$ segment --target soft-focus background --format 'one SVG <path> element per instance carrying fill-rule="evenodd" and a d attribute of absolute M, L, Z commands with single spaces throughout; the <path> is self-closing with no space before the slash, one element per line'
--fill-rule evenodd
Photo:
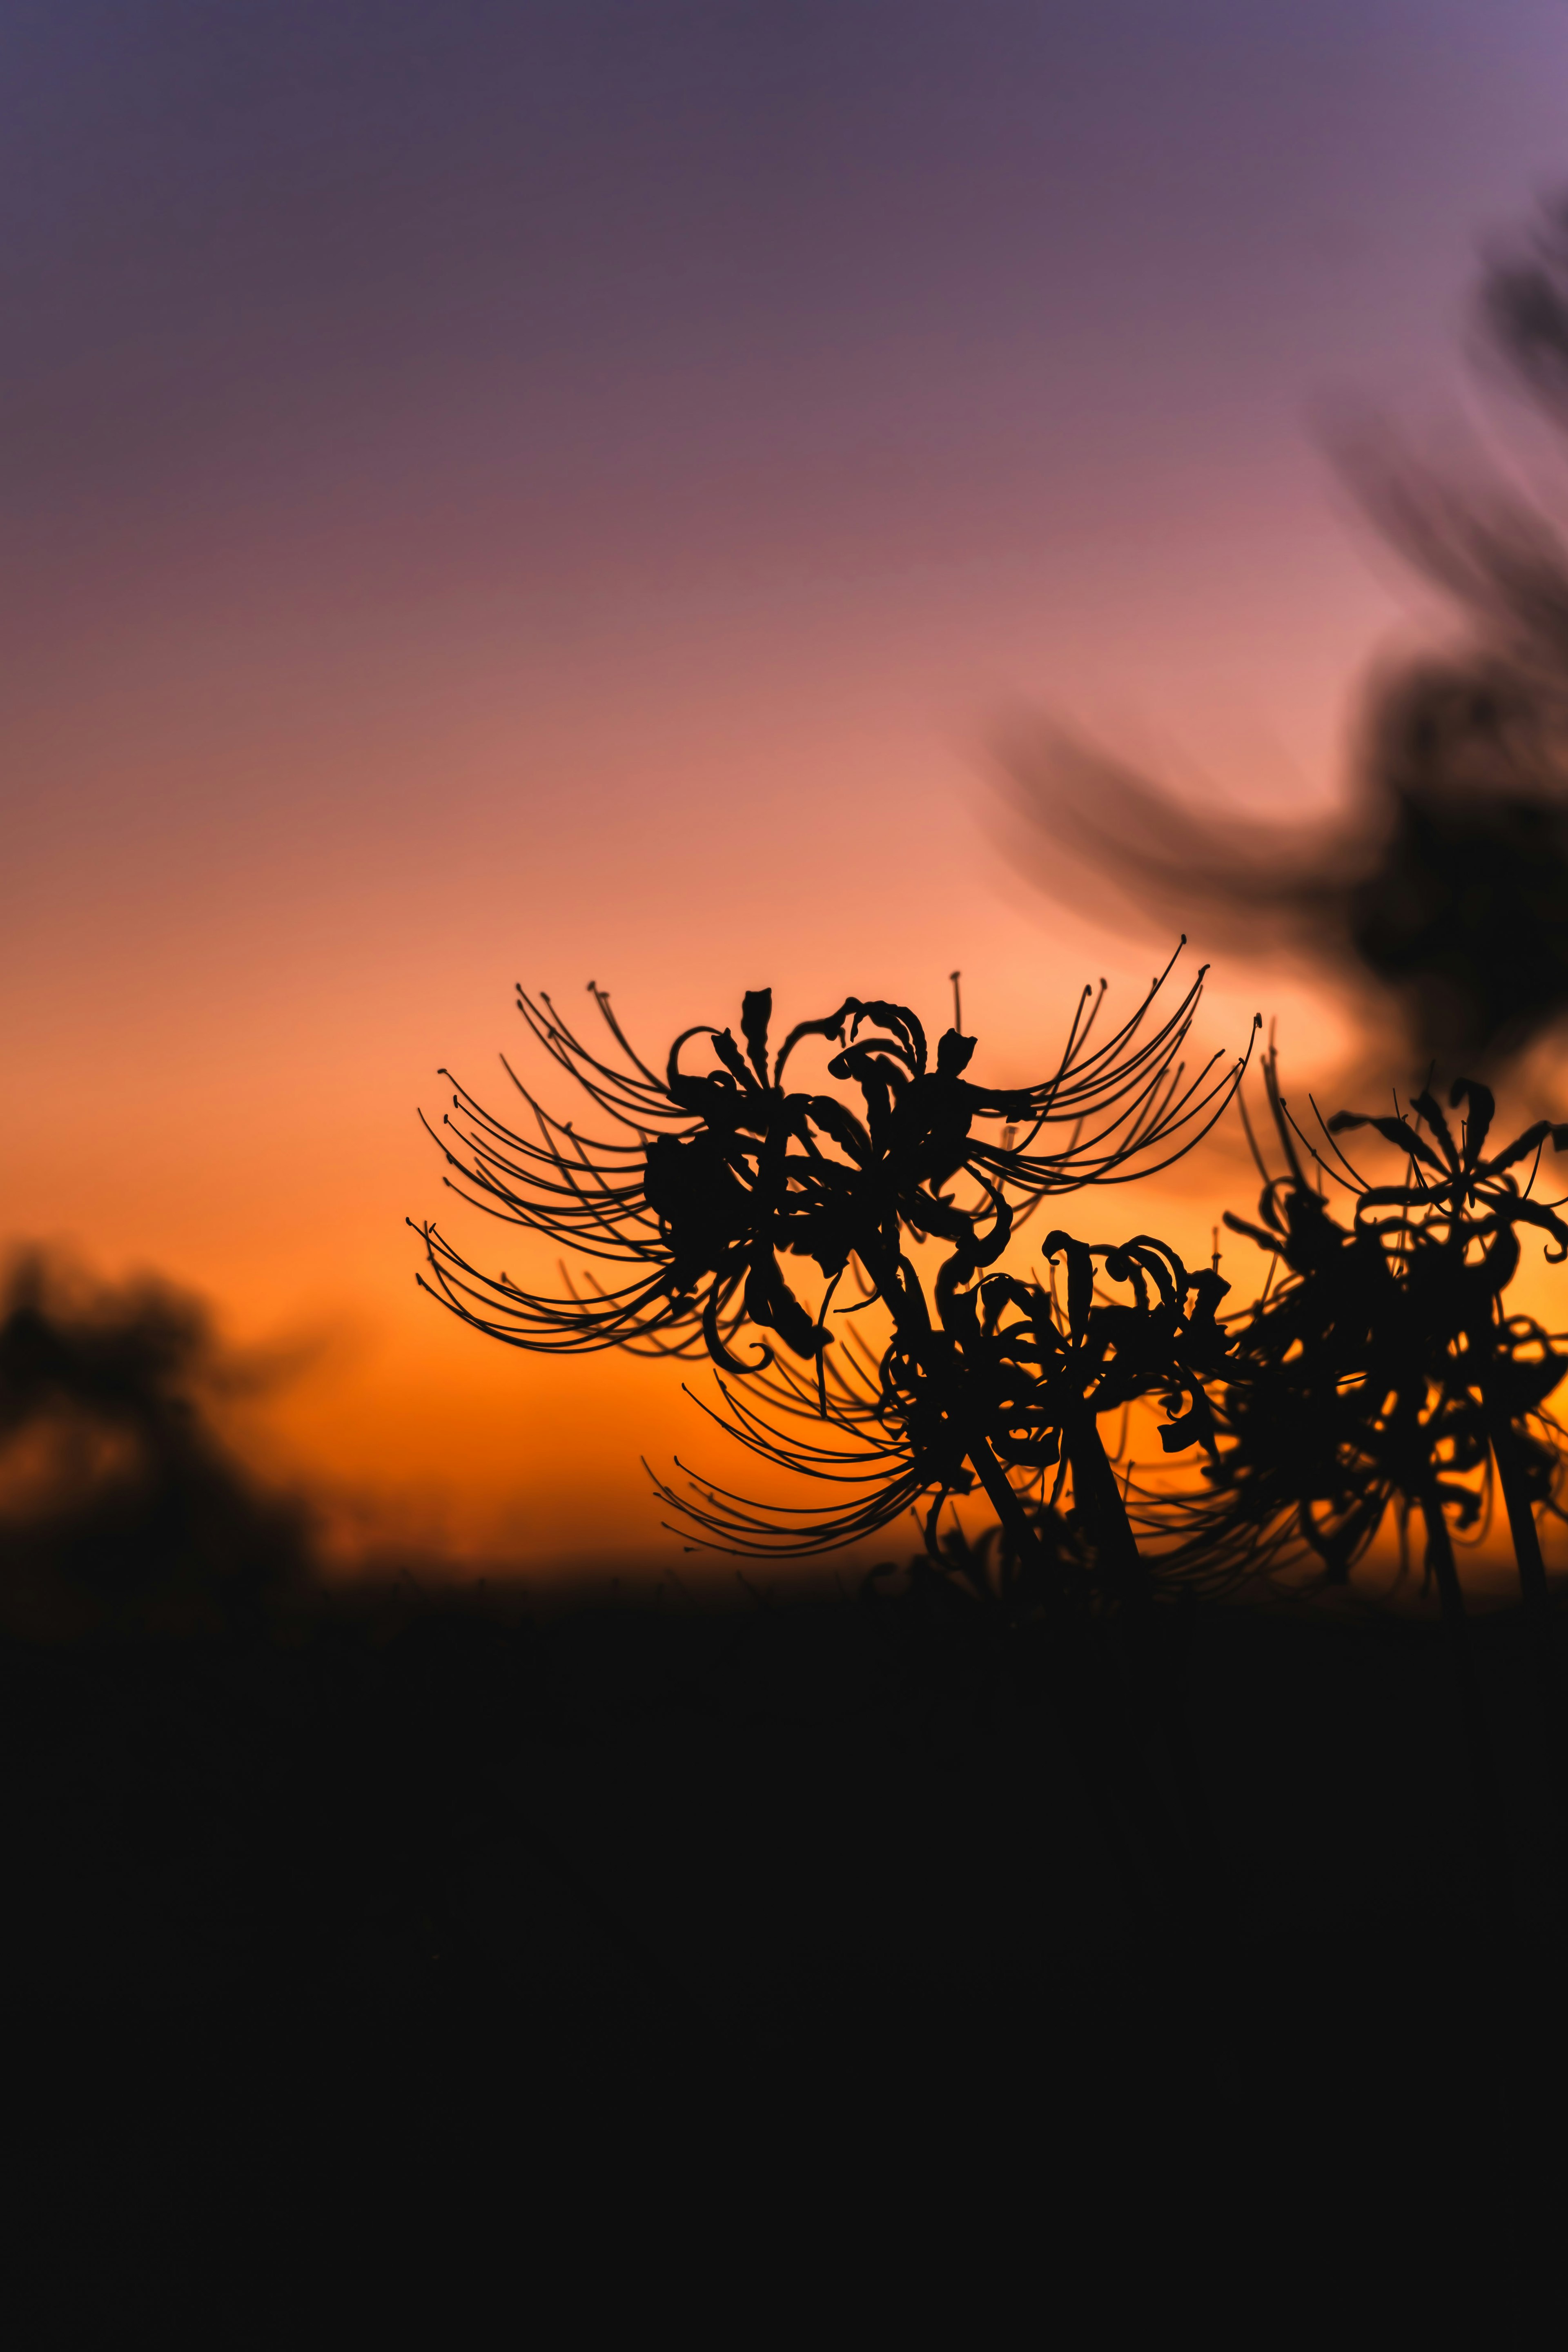
<path fill-rule="evenodd" d="M 903 998 L 940 1020 L 956 964 L 983 1072 L 1016 1081 L 1048 1065 L 1079 984 L 1105 971 L 1127 1005 L 1154 951 L 1053 903 L 1009 863 L 990 772 L 996 736 L 1037 709 L 1265 814 L 1331 803 L 1367 661 L 1424 624 L 1333 487 L 1313 418 L 1352 398 L 1438 429 L 1475 407 L 1462 324 L 1479 241 L 1562 176 L 1568 18 L 1547 0 L 1127 0 L 747 5 L 173 0 L 18 2 L 0 27 L 5 916 L 0 1237 L 62 1248 L 109 1277 L 149 1266 L 208 1296 L 233 1342 L 278 1351 L 289 1378 L 233 1409 L 258 1461 L 323 1498 L 339 1559 L 386 1545 L 524 1569 L 676 1560 L 637 1463 L 692 1449 L 694 1414 L 668 1367 L 531 1360 L 475 1339 L 417 1294 L 407 1217 L 441 1211 L 440 1163 L 415 1116 L 444 1106 L 440 1064 L 499 1102 L 518 979 L 584 1007 L 590 978 L 606 986 L 645 1054 L 767 983 L 791 1020 L 858 992 Z M 1344 1060 L 1345 1013 L 1297 982 L 1217 961 L 1201 1024 L 1205 1045 L 1239 1045 L 1259 1003 L 1303 1076 Z M 1220 1149 L 1134 1219 L 1193 1248 L 1255 1187 Z M 515 1271 L 514 1241 L 458 1215 L 452 1230 Z"/>

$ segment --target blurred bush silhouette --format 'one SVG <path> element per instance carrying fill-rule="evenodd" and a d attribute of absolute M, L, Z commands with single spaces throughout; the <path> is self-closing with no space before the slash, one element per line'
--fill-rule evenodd
<path fill-rule="evenodd" d="M 1335 429 L 1340 473 L 1381 537 L 1455 617 L 1448 644 L 1379 667 L 1368 683 L 1345 803 L 1335 816 L 1289 824 L 1197 806 L 1058 728 L 1022 732 L 1004 751 L 1018 859 L 1043 889 L 1121 924 L 1180 921 L 1205 942 L 1259 960 L 1284 956 L 1352 990 L 1364 1024 L 1395 1024 L 1407 1064 L 1401 1084 L 1498 1077 L 1568 1014 L 1568 547 L 1549 509 L 1493 462 L 1477 457 L 1467 469 L 1421 457 L 1389 428 L 1360 421 Z M 1562 432 L 1568 418 L 1568 198 L 1489 257 L 1477 301 L 1478 343 L 1486 362 Z"/>
<path fill-rule="evenodd" d="M 142 1622 L 193 1631 L 254 1624 L 264 1602 L 299 1586 L 312 1564 L 309 1514 L 301 1502 L 269 1492 L 224 1440 L 214 1418 L 224 1401 L 265 1384 L 276 1373 L 224 1348 L 200 1299 L 153 1276 L 117 1285 L 97 1281 L 59 1256 L 31 1249 L 14 1257 L 0 1287 L 0 1602 L 14 1622 L 68 1629 Z"/>

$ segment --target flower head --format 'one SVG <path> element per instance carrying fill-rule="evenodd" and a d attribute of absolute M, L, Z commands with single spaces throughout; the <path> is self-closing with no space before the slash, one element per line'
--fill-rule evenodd
<path fill-rule="evenodd" d="M 710 1358 L 731 1374 L 767 1367 L 776 1339 L 800 1358 L 821 1360 L 832 1291 L 856 1256 L 885 1296 L 903 1281 L 905 1236 L 933 1236 L 951 1244 L 964 1279 L 998 1259 L 1017 1213 L 1050 1192 L 1148 1171 L 1149 1154 L 1184 1149 L 1219 1115 L 1243 1064 L 1215 1076 L 1216 1057 L 1189 1084 L 1179 1058 L 1202 983 L 1202 973 L 1169 1018 L 1143 1033 L 1169 966 L 1129 1023 L 1100 1045 L 1093 1040 L 1101 997 L 1083 1002 L 1051 1078 L 1018 1090 L 984 1087 L 966 1076 L 977 1042 L 953 1026 L 939 1038 L 933 1063 L 919 1016 L 895 1002 L 848 997 L 829 1015 L 798 1023 L 771 1055 L 772 991 L 743 996 L 739 1032 L 699 1024 L 676 1038 L 660 1076 L 632 1051 L 604 991 L 590 989 L 612 1046 L 596 1054 L 563 1022 L 548 996 L 518 998 L 532 1036 L 590 1099 L 590 1132 L 549 1112 L 508 1068 L 527 1111 L 520 1128 L 506 1125 L 459 1087 L 439 1137 L 459 1195 L 500 1220 L 542 1235 L 590 1262 L 585 1276 L 552 1296 L 476 1268 L 432 1223 L 423 1226 L 432 1292 L 468 1323 L 511 1344 L 551 1352 L 605 1349 Z M 791 1059 L 808 1037 L 834 1045 L 826 1076 L 859 1097 L 789 1087 Z M 789 1259 L 813 1263 L 826 1291 L 812 1312 L 784 1266 Z M 735 1354 L 745 1326 L 770 1336 Z M 1044 1147 L 1066 1125 L 1059 1150 Z"/>

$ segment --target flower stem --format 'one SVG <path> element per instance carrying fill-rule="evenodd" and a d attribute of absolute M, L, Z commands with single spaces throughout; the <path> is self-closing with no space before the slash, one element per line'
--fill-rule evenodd
<path fill-rule="evenodd" d="M 1532 1651 L 1538 1707 L 1553 1790 L 1559 1869 L 1568 1871 L 1568 1727 L 1564 1725 L 1550 1600 L 1540 1537 L 1513 1424 L 1485 1389 L 1482 1397 L 1489 1438 L 1507 1509 L 1520 1582 L 1522 1607 Z"/>
<path fill-rule="evenodd" d="M 1184 1817 L 1189 1860 L 1202 1886 L 1212 1895 L 1220 1884 L 1216 1845 L 1201 1763 L 1191 1735 L 1178 1676 L 1185 1644 L 1176 1643 L 1169 1658 L 1163 1658 L 1152 1580 L 1138 1549 L 1121 1490 L 1100 1434 L 1097 1417 L 1089 1411 L 1069 1433 L 1069 1454 L 1076 1499 L 1090 1527 L 1099 1559 L 1120 1601 L 1123 1649 L 1142 1706 L 1153 1715 L 1163 1735 L 1181 1817 Z M 1181 1829 L 1173 1832 L 1161 1806 L 1163 1843 L 1167 1848 L 1183 1843 Z"/>
<path fill-rule="evenodd" d="M 1478 1811 L 1478 1846 L 1482 1870 L 1500 1924 L 1510 1930 L 1513 1925 L 1513 1903 L 1500 1790 L 1470 1631 L 1449 1533 L 1435 1479 L 1429 1475 L 1418 1494 L 1426 1534 L 1426 1558 L 1436 1581 L 1449 1649 L 1454 1686 Z"/>

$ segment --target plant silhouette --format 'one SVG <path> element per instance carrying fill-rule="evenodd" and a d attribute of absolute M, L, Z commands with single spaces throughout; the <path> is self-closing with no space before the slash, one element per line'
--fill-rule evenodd
<path fill-rule="evenodd" d="M 1500 1801 L 1469 1637 L 1453 1539 L 1484 1527 L 1493 1471 L 1506 1498 L 1521 1580 L 1536 1640 L 1547 1722 L 1553 1721 L 1546 1583 L 1534 1511 L 1554 1505 L 1563 1459 L 1561 1435 L 1543 1406 L 1568 1370 L 1568 1357 L 1534 1318 L 1506 1312 L 1503 1295 L 1519 1265 L 1521 1228 L 1542 1232 L 1552 1260 L 1568 1255 L 1568 1224 L 1531 1192 L 1545 1143 L 1568 1144 L 1568 1129 L 1542 1120 L 1489 1156 L 1493 1097 L 1477 1082 L 1457 1081 L 1450 1108 L 1467 1110 L 1458 1138 L 1429 1091 L 1387 1118 L 1341 1112 L 1322 1127 L 1329 1157 L 1311 1145 L 1289 1114 L 1272 1050 L 1264 1064 L 1265 1086 L 1285 1172 L 1265 1176 L 1258 1224 L 1226 1213 L 1226 1226 L 1253 1239 L 1274 1261 L 1263 1296 L 1228 1327 L 1209 1391 L 1214 1436 L 1201 1495 L 1141 1498 L 1139 1517 L 1151 1537 L 1175 1538 L 1162 1557 L 1165 1572 L 1217 1580 L 1315 1559 L 1321 1581 L 1343 1585 L 1393 1511 L 1404 1542 L 1412 1515 L 1420 1515 L 1426 1564 L 1447 1624 L 1490 1874 L 1507 1901 Z M 1333 1139 L 1367 1127 L 1406 1156 L 1402 1182 L 1370 1183 Z M 1324 1193 L 1331 1181 L 1352 1203 L 1348 1225 L 1331 1214 Z"/>
<path fill-rule="evenodd" d="M 1122 1493 L 1100 1433 L 1100 1418 L 1149 1397 L 1166 1408 L 1161 1440 L 1169 1453 L 1212 1437 L 1203 1381 L 1226 1345 L 1215 1311 L 1228 1286 L 1211 1269 L 1191 1276 L 1169 1245 L 1142 1235 L 1121 1246 L 1084 1244 L 1058 1229 L 1041 1244 L 1049 1264 L 1065 1264 L 1067 1302 L 1038 1283 L 994 1273 L 963 1287 L 969 1261 L 956 1250 L 936 1275 L 934 1318 L 909 1259 L 882 1296 L 894 1328 L 879 1361 L 858 1340 L 840 1350 L 820 1397 L 791 1365 L 721 1387 L 725 1410 L 710 1418 L 769 1465 L 851 1489 L 851 1499 L 806 1507 L 771 1504 L 690 1476 L 686 1493 L 658 1480 L 659 1492 L 704 1542 L 721 1549 L 788 1558 L 854 1541 L 918 1508 L 930 1559 L 1000 1612 L 1005 1623 L 1047 1636 L 1047 1673 L 1110 1839 L 1137 1880 L 1131 1831 L 1179 1893 L 1194 1862 L 1213 1883 L 1207 1810 L 1178 1694 L 1162 1665 L 1152 1612 L 1154 1586 L 1138 1549 Z M 972 1543 L 961 1526 L 940 1530 L 942 1507 L 980 1486 L 996 1512 L 998 1525 Z M 1186 1824 L 1171 1819 L 1148 1744 L 1151 1710 L 1161 1723 Z M 1075 1502 L 1065 1521 L 1056 1507 L 1070 1474 Z"/>
<path fill-rule="evenodd" d="M 1358 1226 L 1373 1234 L 1384 1251 L 1405 1255 L 1412 1306 L 1432 1351 L 1432 1368 L 1478 1405 L 1507 1508 L 1526 1606 L 1537 1619 L 1548 1601 L 1534 1508 L 1552 1502 L 1556 1465 L 1555 1428 L 1541 1417 L 1544 1402 L 1568 1370 L 1568 1361 L 1535 1318 L 1504 1312 L 1503 1295 L 1521 1263 L 1521 1226 L 1545 1233 L 1547 1262 L 1561 1263 L 1568 1255 L 1568 1231 L 1556 1202 L 1539 1202 L 1513 1172 L 1531 1160 L 1532 1185 L 1543 1147 L 1568 1148 L 1568 1125 L 1539 1120 L 1507 1147 L 1485 1156 L 1496 1105 L 1489 1088 L 1461 1079 L 1452 1088 L 1449 1108 L 1467 1109 L 1459 1140 L 1430 1092 L 1416 1096 L 1412 1108 L 1426 1137 L 1405 1118 L 1340 1113 L 1327 1123 L 1331 1137 L 1367 1126 L 1409 1154 L 1406 1181 L 1392 1185 L 1361 1185 L 1355 1213 Z"/>
<path fill-rule="evenodd" d="M 665 1498 L 721 1548 L 779 1556 L 852 1542 L 922 1504 L 928 1549 L 941 1559 L 937 1520 L 948 1501 L 982 1486 L 997 1509 L 1004 1538 L 997 1569 L 1027 1557 L 1039 1539 L 1038 1506 L 1047 1472 L 1057 1473 L 1047 1507 L 1053 1512 L 1070 1471 L 1078 1533 L 1089 1544 L 1106 1601 L 1134 1600 L 1146 1582 L 1121 1493 L 1100 1433 L 1100 1419 L 1149 1397 L 1166 1406 L 1162 1439 L 1168 1453 L 1212 1437 L 1204 1381 L 1227 1345 L 1215 1312 L 1228 1286 L 1211 1269 L 1190 1276 L 1171 1246 L 1143 1235 L 1120 1245 L 1087 1244 L 1056 1229 L 1041 1244 L 1047 1263 L 1066 1265 L 1066 1303 L 1039 1283 L 996 1272 L 972 1282 L 973 1263 L 962 1248 L 945 1259 L 933 1284 L 935 1313 L 908 1256 L 864 1298 L 887 1307 L 893 1331 L 879 1360 L 853 1338 L 816 1388 L 786 1365 L 721 1387 L 727 1412 L 710 1416 L 754 1454 L 807 1478 L 830 1477 L 871 1493 L 839 1509 L 829 1503 L 803 1515 L 696 1484 L 696 1499 L 661 1486 Z M 843 1444 L 825 1444 L 825 1423 Z M 1106 1282 L 1131 1295 L 1109 1297 Z"/>
<path fill-rule="evenodd" d="M 946 1570 L 962 1555 L 976 1591 L 1041 1613 L 1059 1633 L 1098 1614 L 1131 1626 L 1151 1590 L 1098 1421 L 1147 1396 L 1165 1403 L 1164 1443 L 1174 1449 L 1210 1436 L 1202 1381 L 1222 1343 L 1214 1311 L 1226 1286 L 1212 1270 L 1192 1277 L 1174 1251 L 1149 1236 L 1092 1246 L 1057 1228 L 1044 1237 L 1045 1258 L 1065 1268 L 1067 1297 L 994 1268 L 1015 1233 L 1047 1197 L 1151 1174 L 1194 1146 L 1225 1111 L 1247 1062 L 1213 1055 L 1192 1076 L 1183 1058 L 1205 974 L 1163 1009 L 1173 957 L 1125 1024 L 1101 1036 L 1105 989 L 1084 991 L 1052 1074 L 1034 1086 L 997 1090 L 967 1076 L 977 1042 L 954 1021 L 931 1055 L 919 1016 L 890 1000 L 847 998 L 831 1014 L 797 1023 L 771 1051 L 772 992 L 745 994 L 740 1034 L 703 1024 L 679 1034 L 659 1076 L 632 1050 L 603 991 L 591 989 L 617 1058 L 594 1055 L 544 998 L 518 997 L 533 1037 L 589 1097 L 605 1131 L 591 1139 L 522 1087 L 532 1131 L 510 1129 L 459 1090 L 442 1140 L 457 1192 L 493 1215 L 634 1275 L 616 1287 L 588 1276 L 551 1296 L 475 1268 L 432 1223 L 422 1227 L 432 1293 L 469 1325 L 509 1344 L 552 1352 L 605 1348 L 712 1361 L 722 1403 L 704 1411 L 751 1454 L 829 1491 L 820 1505 L 774 1505 L 694 1477 L 686 1491 L 653 1481 L 696 1544 L 733 1553 L 795 1558 L 852 1544 L 918 1508 L 932 1562 Z M 1145 1779 L 1100 1721 L 1091 1784 L 1109 1779 L 1152 1843 L 1170 1844 Z M 978 1490 L 996 1515 L 998 1540 L 974 1552 L 938 1528 L 944 1505 Z M 858 1097 L 788 1087 L 795 1055 L 808 1038 L 828 1045 L 827 1078 Z M 875 1307 L 887 1320 L 882 1348 L 833 1323 Z M 814 1312 L 797 1290 L 804 1261 L 824 1286 Z M 682 1057 L 696 1038 L 710 1044 L 712 1066 L 689 1070 Z M 929 1244 L 943 1253 L 929 1286 L 916 1255 Z M 1074 1496 L 1070 1528 L 1056 1509 L 1068 1475 Z M 1064 1691 L 1083 1727 L 1085 1691 Z"/>
<path fill-rule="evenodd" d="M 830 1015 L 796 1024 L 769 1063 L 772 991 L 745 994 L 738 1045 L 731 1029 L 699 1024 L 676 1038 L 660 1077 L 629 1046 L 605 991 L 589 988 L 620 1060 L 602 1060 L 559 1017 L 549 997 L 517 996 L 532 1036 L 588 1097 L 605 1132 L 591 1139 L 545 1109 L 506 1066 L 529 1114 L 523 1133 L 508 1127 L 459 1089 L 439 1140 L 469 1202 L 601 1265 L 638 1269 L 633 1278 L 607 1290 L 594 1276 L 552 1297 L 476 1270 L 432 1224 L 422 1225 L 435 1295 L 478 1329 L 522 1348 L 574 1353 L 606 1348 L 682 1357 L 705 1354 L 731 1372 L 750 1369 L 732 1351 L 744 1326 L 768 1332 L 801 1357 L 819 1356 L 829 1339 L 821 1310 L 812 1317 L 779 1265 L 780 1255 L 812 1260 L 829 1285 L 840 1280 L 853 1253 L 884 1266 L 897 1258 L 901 1229 L 953 1242 L 977 1266 L 1000 1254 L 1018 1213 L 1049 1194 L 1152 1172 L 1192 1146 L 1221 1114 L 1234 1081 L 1216 1055 L 1193 1077 L 1180 1059 L 1202 987 L 1203 972 L 1163 1018 L 1155 1018 L 1169 964 L 1129 1021 L 1108 1038 L 1096 1037 L 1105 992 L 1085 990 L 1057 1069 L 1034 1087 L 981 1088 L 963 1076 L 976 1043 L 953 1027 L 940 1039 L 933 1067 L 919 1018 L 900 1004 L 848 998 Z M 788 1090 L 785 1074 L 803 1039 L 836 1042 L 828 1075 L 859 1087 L 861 1116 L 832 1093 Z M 683 1067 L 682 1052 L 697 1038 L 708 1040 L 718 1065 L 697 1074 Z M 980 1203 L 961 1209 L 942 1190 L 963 1172 L 978 1183 Z"/>
<path fill-rule="evenodd" d="M 629 1045 L 604 991 L 590 989 L 620 1060 L 593 1055 L 543 998 L 518 997 L 532 1035 L 585 1092 L 610 1133 L 591 1139 L 544 1108 L 509 1070 L 531 1114 L 532 1133 L 511 1130 L 459 1090 L 443 1145 L 460 1194 L 489 1213 L 636 1276 L 615 1289 L 589 1276 L 552 1297 L 475 1269 L 432 1223 L 422 1226 L 434 1295 L 467 1322 L 510 1344 L 550 1352 L 610 1348 L 681 1357 L 704 1353 L 731 1380 L 766 1376 L 783 1349 L 813 1367 L 816 1419 L 865 1439 L 877 1492 L 846 1512 L 830 1506 L 763 1548 L 815 1550 L 857 1539 L 930 1492 L 940 1501 L 979 1480 L 1020 1550 L 1033 1541 L 1010 1473 L 1035 1474 L 1065 1434 L 1080 1455 L 1079 1477 L 1103 1484 L 1084 1429 L 1135 1387 L 1182 1390 L 1183 1369 L 1172 1353 L 1188 1280 L 1173 1254 L 1144 1240 L 1100 1257 L 1137 1301 L 1110 1322 L 1091 1314 L 1079 1245 L 1054 1234 L 1047 1244 L 1069 1252 L 1069 1339 L 1065 1344 L 1033 1297 L 1006 1283 L 969 1287 L 1002 1254 L 1018 1223 L 1049 1195 L 1150 1174 L 1194 1144 L 1222 1113 L 1244 1066 L 1214 1055 L 1192 1076 L 1181 1059 L 1205 974 L 1160 1016 L 1169 964 L 1125 1024 L 1100 1038 L 1104 992 L 1084 991 L 1053 1074 L 1028 1088 L 988 1089 L 965 1076 L 976 1045 L 956 1024 L 939 1039 L 933 1065 L 918 1015 L 889 1001 L 847 998 L 833 1013 L 796 1024 L 770 1059 L 771 991 L 746 993 L 740 1033 L 701 1024 L 680 1033 L 658 1077 Z M 894 1330 L 873 1391 L 856 1365 L 829 1381 L 832 1301 L 852 1264 L 862 1305 L 879 1300 Z M 834 1044 L 827 1076 L 858 1091 L 858 1110 L 837 1094 L 788 1088 L 791 1060 L 807 1037 Z M 933 1312 L 906 1242 L 946 1244 Z M 784 1270 L 783 1259 L 813 1262 L 826 1287 L 813 1314 Z M 862 1476 L 816 1444 L 793 1457 L 812 1476 Z M 757 1549 L 758 1530 L 740 1519 L 711 1528 L 739 1549 Z M 1045 1349 L 1064 1356 L 1054 1387 L 1026 1369 Z M 695 1073 L 681 1055 L 698 1037 L 709 1041 L 716 1066 Z M 781 1373 L 786 1412 L 805 1400 L 800 1381 Z M 1100 1550 L 1114 1539 L 1109 1501 L 1098 1509 Z M 760 1426 L 743 1403 L 734 1426 L 752 1444 Z M 963 1177 L 974 1197 L 961 1202 L 950 1189 Z"/>
<path fill-rule="evenodd" d="M 313 1557 L 310 1515 L 298 1500 L 268 1492 L 223 1438 L 213 1408 L 224 1395 L 267 1386 L 279 1369 L 238 1359 L 220 1344 L 204 1301 L 154 1278 L 114 1286 L 92 1280 L 58 1255 L 37 1250 L 19 1254 L 0 1279 L 0 1467 L 6 1491 L 0 1517 L 0 1563 L 8 1604 L 32 1611 L 43 1623 L 216 1622 L 254 1632 L 266 1602 L 300 1585 Z"/>
<path fill-rule="evenodd" d="M 1226 1226 L 1252 1239 L 1276 1261 L 1261 1298 L 1228 1323 L 1210 1395 L 1217 1442 L 1206 1476 L 1219 1500 L 1192 1519 L 1188 1549 L 1223 1554 L 1242 1544 L 1255 1561 L 1274 1565 L 1315 1553 L 1326 1581 L 1343 1583 L 1395 1504 L 1443 1503 L 1468 1528 L 1481 1513 L 1483 1495 L 1454 1481 L 1493 1460 L 1510 1507 L 1523 1591 L 1545 1592 L 1533 1510 L 1554 1496 L 1558 1433 L 1542 1408 L 1568 1369 L 1568 1359 L 1535 1318 L 1506 1312 L 1503 1296 L 1520 1264 L 1520 1228 L 1542 1231 L 1552 1263 L 1568 1254 L 1563 1202 L 1537 1201 L 1531 1189 L 1544 1144 L 1568 1145 L 1568 1128 L 1540 1120 L 1504 1149 L 1486 1155 L 1494 1100 L 1477 1082 L 1457 1081 L 1451 1107 L 1468 1106 L 1459 1139 L 1429 1091 L 1388 1118 L 1341 1112 L 1323 1126 L 1331 1159 L 1310 1144 L 1289 1113 L 1272 1050 L 1264 1064 L 1264 1081 L 1285 1173 L 1265 1177 L 1257 1224 L 1226 1212 Z M 1332 1139 L 1365 1126 L 1407 1155 L 1404 1182 L 1371 1183 Z M 1352 1222 L 1342 1224 L 1328 1207 L 1327 1181 L 1349 1194 Z"/>
<path fill-rule="evenodd" d="M 1414 1073 L 1434 1066 L 1443 1078 L 1504 1073 L 1568 1015 L 1568 551 L 1551 499 L 1533 498 L 1517 475 L 1479 458 L 1467 468 L 1422 459 L 1391 431 L 1363 419 L 1335 432 L 1337 469 L 1380 537 L 1458 623 L 1440 646 L 1379 667 L 1369 678 L 1344 805 L 1321 819 L 1277 821 L 1191 801 L 1056 729 L 1022 736 L 1004 757 L 1016 814 L 1016 852 L 1041 887 L 1118 922 L 1200 925 L 1209 945 L 1252 957 L 1287 955 L 1308 970 L 1350 982 L 1375 1020 L 1394 1016 Z M 1559 435 L 1568 423 L 1568 199 L 1560 197 L 1486 263 L 1475 302 L 1476 346 L 1490 371 L 1527 397 Z"/>

